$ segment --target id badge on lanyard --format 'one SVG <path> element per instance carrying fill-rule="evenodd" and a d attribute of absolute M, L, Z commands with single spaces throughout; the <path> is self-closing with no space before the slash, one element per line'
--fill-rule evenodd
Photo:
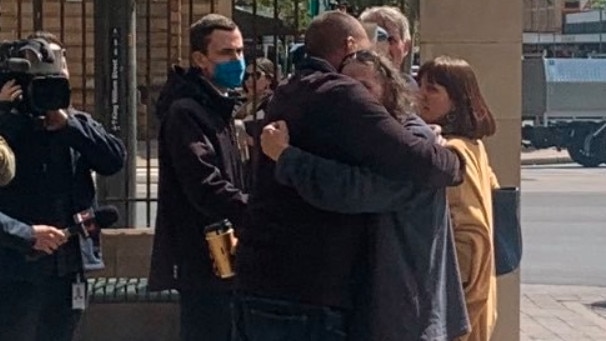
<path fill-rule="evenodd" d="M 72 309 L 77 310 L 86 310 L 86 283 L 80 279 L 82 275 L 78 274 L 74 283 L 72 283 Z"/>

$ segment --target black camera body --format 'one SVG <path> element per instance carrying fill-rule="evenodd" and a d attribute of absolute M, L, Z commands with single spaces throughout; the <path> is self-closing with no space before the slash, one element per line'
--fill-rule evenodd
<path fill-rule="evenodd" d="M 0 87 L 13 78 L 23 91 L 23 96 L 14 106 L 19 112 L 42 117 L 46 112 L 69 107 L 71 99 L 71 88 L 67 76 L 63 70 L 63 58 L 64 50 L 59 48 L 53 48 L 46 40 L 33 38 L 13 41 L 6 41 L 0 44 Z"/>

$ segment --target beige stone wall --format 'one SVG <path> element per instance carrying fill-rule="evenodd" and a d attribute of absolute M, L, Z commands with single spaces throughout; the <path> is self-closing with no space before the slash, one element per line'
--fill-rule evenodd
<path fill-rule="evenodd" d="M 420 31 L 421 59 L 425 61 L 443 54 L 464 58 L 473 66 L 476 72 L 484 95 L 497 120 L 498 126 L 497 135 L 486 140 L 491 158 L 491 163 L 503 186 L 520 186 L 521 120 L 521 70 L 523 15 L 522 1 L 482 0 L 421 0 Z M 519 341 L 519 274 L 515 273 L 499 278 L 499 320 L 493 341 Z"/>

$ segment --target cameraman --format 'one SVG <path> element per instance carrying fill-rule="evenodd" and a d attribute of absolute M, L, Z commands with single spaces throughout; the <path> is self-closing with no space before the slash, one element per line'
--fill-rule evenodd
<path fill-rule="evenodd" d="M 125 149 L 121 141 L 104 130 L 89 114 L 70 108 L 41 112 L 22 112 L 21 94 L 13 95 L 24 90 L 11 83 L 12 92 L 11 103 L 3 103 L 0 113 L 0 135 L 4 136 L 13 150 L 18 168 L 14 180 L 7 186 L 0 189 L 0 211 L 21 222 L 12 222 L 17 230 L 22 232 L 20 240 L 33 243 L 33 249 L 45 249 L 35 245 L 43 242 L 44 238 L 31 238 L 31 225 L 48 225 L 63 228 L 74 224 L 73 215 L 95 205 L 95 190 L 91 170 L 103 175 L 112 175 L 124 167 Z M 66 241 L 53 252 L 52 243 L 44 252 L 53 254 L 40 257 L 27 257 L 15 247 L 0 247 L 0 340 L 32 341 L 37 340 L 70 341 L 81 314 L 83 300 L 71 299 L 74 291 L 84 288 L 83 267 L 78 237 Z M 52 34 L 41 32 L 27 38 L 41 38 L 47 42 L 41 49 L 49 49 L 63 62 L 58 74 L 68 77 L 62 44 Z M 39 61 L 31 60 L 32 66 Z M 21 243 L 21 249 L 28 245 Z"/>

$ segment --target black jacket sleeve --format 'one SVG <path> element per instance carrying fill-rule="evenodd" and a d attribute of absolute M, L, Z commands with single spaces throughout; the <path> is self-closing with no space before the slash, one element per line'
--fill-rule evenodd
<path fill-rule="evenodd" d="M 30 118 L 25 115 L 17 113 L 11 112 L 13 104 L 9 102 L 4 102 L 0 101 L 0 134 L 6 139 L 9 144 L 15 143 L 18 138 L 23 130 L 30 124 Z"/>
<path fill-rule="evenodd" d="M 293 187 L 304 200 L 312 205 L 325 210 L 348 214 L 369 213 L 380 213 L 401 210 L 410 205 L 417 190 L 410 182 L 396 182 L 377 175 L 367 170 L 317 156 L 291 146 L 282 153 L 276 164 L 275 172 L 277 181 L 284 185 Z"/>
<path fill-rule="evenodd" d="M 335 88 L 328 95 L 331 100 L 333 113 L 327 120 L 331 130 L 337 133 L 335 138 L 341 152 L 378 174 L 397 181 L 410 180 L 417 182 L 428 188 L 438 188 L 460 184 L 463 179 L 464 165 L 457 153 L 422 137 L 416 136 L 410 129 L 402 129 L 402 125 L 395 119 L 388 114 L 384 107 L 379 104 L 362 85 L 356 82 L 351 82 Z"/>
<path fill-rule="evenodd" d="M 185 193 L 191 205 L 204 215 L 217 220 L 228 218 L 233 223 L 237 225 L 242 217 L 247 201 L 247 195 L 237 188 L 230 182 L 216 165 L 219 156 L 202 127 L 203 123 L 196 116 L 204 113 L 196 113 L 179 105 L 173 105 L 164 120 L 163 125 L 163 131 L 172 167 L 180 183 L 181 190 Z M 212 127 L 206 127 L 211 131 Z"/>
<path fill-rule="evenodd" d="M 30 252 L 35 242 L 34 232 L 33 227 L 12 218 L 0 212 L 0 247 L 5 248 L 9 248 L 24 253 L 24 254 Z"/>
<path fill-rule="evenodd" d="M 366 169 L 323 158 L 304 151 L 291 145 L 281 155 L 277 161 L 275 169 L 276 179 L 282 184 L 294 188 L 305 201 L 321 209 L 349 214 L 366 213 L 379 213 L 391 211 L 403 211 L 413 206 L 416 202 L 416 195 L 420 188 L 409 181 L 394 181 L 375 174 Z M 403 123 L 401 129 L 406 129 L 410 131 L 416 136 L 433 142 L 437 139 L 428 125 L 416 116 L 411 116 Z"/>
<path fill-rule="evenodd" d="M 92 119 L 90 115 L 85 113 L 73 110 L 68 110 L 68 119 L 66 127 L 56 133 L 64 139 L 65 143 L 81 154 L 84 160 L 90 165 L 92 170 L 104 176 L 112 175 L 121 170 L 124 165 L 126 155 L 126 151 L 124 145 L 121 140 L 106 131 L 100 123 Z"/>

